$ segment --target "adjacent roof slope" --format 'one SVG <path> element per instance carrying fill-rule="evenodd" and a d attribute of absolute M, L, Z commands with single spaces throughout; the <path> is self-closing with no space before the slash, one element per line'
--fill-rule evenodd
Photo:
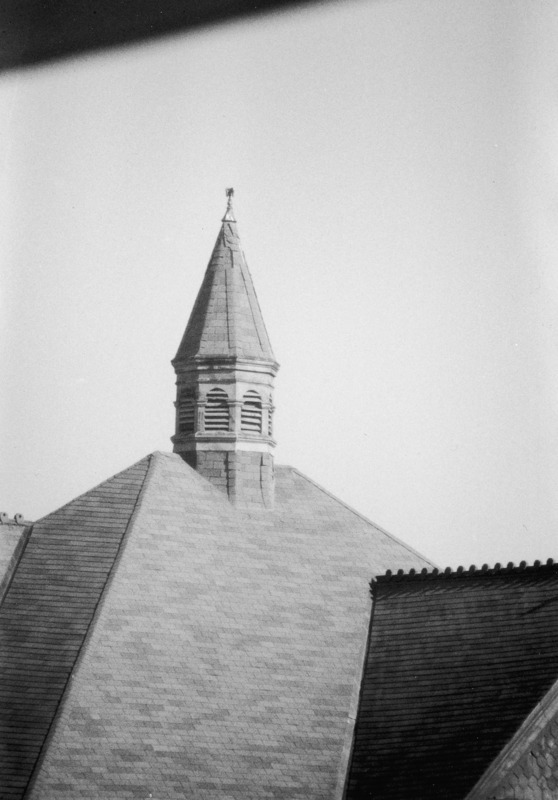
<path fill-rule="evenodd" d="M 134 510 L 147 470 L 148 460 L 144 459 L 133 467 L 107 481 L 54 513 L 35 523 L 0 611 L 0 786 L 2 800 L 18 799 L 22 797 L 53 719 L 118 552 L 122 539 Z"/>
<path fill-rule="evenodd" d="M 558 792 L 558 680 L 532 711 L 512 738 L 494 760 L 465 800 L 493 800 L 504 798 L 512 798 L 516 800 L 552 800 Z"/>
<path fill-rule="evenodd" d="M 29 769 L 41 745 L 34 724 L 47 730 L 81 645 L 81 650 L 26 798 L 49 800 L 141 797 L 213 800 L 287 797 L 291 800 L 321 800 L 340 796 L 346 769 L 370 610 L 369 575 L 393 566 L 421 566 L 427 562 L 289 467 L 278 467 L 275 511 L 240 511 L 178 456 L 158 453 L 151 457 L 146 481 L 130 525 L 121 539 L 144 478 L 145 461 L 106 484 L 105 495 L 117 482 L 128 498 L 125 508 L 101 502 L 98 489 L 37 526 L 5 603 L 15 662 L 8 697 L 31 742 L 18 744 Z M 30 680 L 38 683 L 33 703 L 25 697 Z M 23 777 L 8 797 L 22 797 Z M 114 552 L 123 540 L 116 563 Z M 84 646 L 82 637 L 92 621 Z M 46 566 L 46 581 L 38 580 Z"/>
<path fill-rule="evenodd" d="M 558 795 L 558 718 L 554 717 L 538 740 L 527 749 L 519 762 L 509 769 L 506 775 L 492 791 L 483 795 L 483 800 L 494 800 L 502 798 L 513 798 L 513 800 L 554 800 Z"/>
<path fill-rule="evenodd" d="M 353 800 L 372 797 L 376 800 L 429 800 L 433 797 L 455 800 L 463 799 L 555 681 L 558 661 L 558 626 L 556 622 L 558 591 L 558 565 L 548 565 L 441 574 L 407 575 L 379 578 L 374 587 L 374 607 L 368 656 L 364 674 L 347 798 Z"/>
<path fill-rule="evenodd" d="M 174 361 L 183 361 L 195 356 L 236 357 L 275 361 L 253 284 L 241 246 L 236 223 L 229 200 L 228 208 L 184 335 Z"/>

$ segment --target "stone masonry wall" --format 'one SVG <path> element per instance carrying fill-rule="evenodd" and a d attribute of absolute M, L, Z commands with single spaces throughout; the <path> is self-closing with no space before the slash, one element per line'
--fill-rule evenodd
<path fill-rule="evenodd" d="M 273 457 L 268 453 L 238 451 L 230 454 L 233 458 L 229 458 L 229 495 L 232 502 L 241 506 L 249 506 L 255 504 L 262 504 L 266 507 L 273 507 L 273 486 L 274 482 L 273 469 Z"/>
<path fill-rule="evenodd" d="M 207 479 L 217 488 L 226 493 L 233 504 L 243 507 L 256 506 L 272 507 L 274 494 L 274 478 L 273 455 L 266 453 L 243 451 L 199 451 L 195 453 L 183 453 L 184 460 L 200 474 Z"/>
<path fill-rule="evenodd" d="M 187 462 L 200 474 L 213 484 L 217 488 L 226 493 L 228 492 L 228 475 L 227 452 L 223 451 L 199 451 L 192 454 L 184 454 L 193 457 L 194 463 Z"/>

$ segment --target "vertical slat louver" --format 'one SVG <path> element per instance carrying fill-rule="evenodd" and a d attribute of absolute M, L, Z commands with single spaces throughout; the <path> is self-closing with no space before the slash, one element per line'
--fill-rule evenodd
<path fill-rule="evenodd" d="M 205 431 L 229 431 L 229 407 L 226 392 L 220 389 L 214 389 L 208 392 L 205 410 Z"/>
<path fill-rule="evenodd" d="M 181 395 L 178 410 L 178 433 L 189 434 L 194 432 L 195 407 L 194 398 L 190 395 Z"/>
<path fill-rule="evenodd" d="M 268 417 L 268 436 L 272 438 L 273 430 L 273 411 L 271 407 L 269 408 Z"/>
<path fill-rule="evenodd" d="M 241 411 L 241 430 L 245 432 L 262 433 L 262 406 L 260 396 L 254 391 L 250 390 L 244 396 Z"/>

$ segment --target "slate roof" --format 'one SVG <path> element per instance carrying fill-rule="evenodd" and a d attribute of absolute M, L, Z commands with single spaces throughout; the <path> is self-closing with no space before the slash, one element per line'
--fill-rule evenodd
<path fill-rule="evenodd" d="M 247 799 L 323 800 L 340 796 L 345 776 L 370 612 L 369 576 L 394 566 L 419 567 L 428 562 L 291 468 L 278 466 L 275 510 L 240 510 L 177 455 L 157 452 L 36 524 L 0 613 L 4 645 L 0 652 L 5 674 L 0 712 L 4 743 L 2 766 L 6 800 L 20 799 L 37 764 L 26 798 L 34 800 L 154 798 Z"/>
<path fill-rule="evenodd" d="M 483 794 L 483 800 L 539 800 L 554 800 L 558 795 L 558 720 L 555 716 L 548 724 L 544 732 L 534 744 L 525 751 L 521 760 L 511 768 L 495 789 L 489 793 Z"/>
<path fill-rule="evenodd" d="M 148 460 L 144 460 L 120 475 L 113 478 L 35 524 L 0 610 L 0 783 L 2 800 L 21 798 L 64 692 L 70 675 L 112 568 L 147 472 Z"/>
<path fill-rule="evenodd" d="M 373 586 L 374 604 L 369 645 L 356 728 L 347 799 L 373 798 L 377 800 L 424 800 L 439 796 L 447 800 L 463 800 L 552 686 L 558 674 L 558 565 L 549 564 L 503 568 L 451 572 L 402 575 L 379 577 Z M 531 797 L 527 794 L 497 794 L 498 797 Z"/>
<path fill-rule="evenodd" d="M 184 335 L 173 363 L 185 361 L 193 357 L 230 357 L 254 359 L 276 362 L 273 353 L 251 277 L 241 246 L 236 221 L 229 203 L 218 237 Z"/>

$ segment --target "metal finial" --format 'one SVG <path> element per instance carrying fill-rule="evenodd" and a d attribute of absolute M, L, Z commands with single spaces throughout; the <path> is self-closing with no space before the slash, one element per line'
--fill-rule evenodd
<path fill-rule="evenodd" d="M 235 222 L 234 211 L 232 205 L 232 199 L 234 195 L 234 188 L 226 188 L 227 204 L 227 208 L 224 216 L 222 221 L 231 221 Z"/>

